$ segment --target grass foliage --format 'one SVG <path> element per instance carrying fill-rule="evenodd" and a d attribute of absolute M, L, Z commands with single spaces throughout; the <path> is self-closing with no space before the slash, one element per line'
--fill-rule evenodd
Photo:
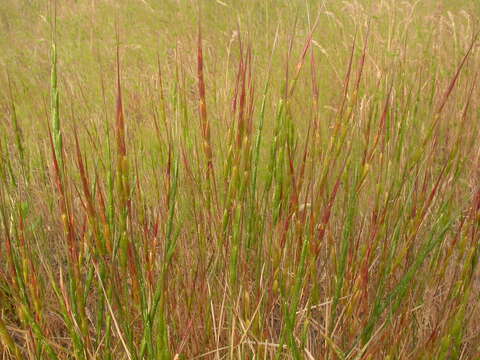
<path fill-rule="evenodd" d="M 176 359 L 476 359 L 480 357 L 480 270 L 480 174 L 479 3 L 475 1 L 426 0 L 422 1 L 184 0 L 76 0 L 54 1 L 1 0 L 0 7 L 0 335 L 3 359 Z"/>

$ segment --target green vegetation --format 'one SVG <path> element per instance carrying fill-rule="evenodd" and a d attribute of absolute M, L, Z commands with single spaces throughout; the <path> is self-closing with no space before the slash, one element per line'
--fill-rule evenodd
<path fill-rule="evenodd" d="M 0 339 L 3 359 L 176 359 L 480 359 L 480 271 L 480 174 L 479 1 L 426 0 L 422 1 L 186 0 L 1 0 L 0 5 Z"/>

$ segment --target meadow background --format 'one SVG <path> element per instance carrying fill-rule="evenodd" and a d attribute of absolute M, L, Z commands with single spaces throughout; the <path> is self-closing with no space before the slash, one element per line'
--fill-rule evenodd
<path fill-rule="evenodd" d="M 1 0 L 0 9 L 0 335 L 3 359 L 478 359 L 480 355 L 480 277 L 478 266 L 480 239 L 480 111 L 478 75 L 480 68 L 480 2 L 463 0 L 378 1 L 228 0 L 65 0 L 61 1 Z"/>

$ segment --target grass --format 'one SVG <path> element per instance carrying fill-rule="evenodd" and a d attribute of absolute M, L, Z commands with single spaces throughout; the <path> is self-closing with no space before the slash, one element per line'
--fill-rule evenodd
<path fill-rule="evenodd" d="M 0 337 L 3 359 L 471 359 L 480 358 L 479 308 L 480 196 L 478 139 L 480 130 L 478 4 L 470 1 L 292 1 L 254 0 L 246 2 L 222 1 L 6 1 L 0 3 L 0 109 L 0 312 Z"/>

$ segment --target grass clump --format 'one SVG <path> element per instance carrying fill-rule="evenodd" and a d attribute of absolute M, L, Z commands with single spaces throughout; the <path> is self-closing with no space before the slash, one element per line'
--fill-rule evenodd
<path fill-rule="evenodd" d="M 3 110 L 0 135 L 0 340 L 4 359 L 401 359 L 477 359 L 480 355 L 479 313 L 480 195 L 479 169 L 478 4 L 465 1 L 345 1 L 251 1 L 237 4 L 233 1 L 40 1 L 35 3 L 7 0 L 0 3 L 0 65 L 0 106 Z"/>

